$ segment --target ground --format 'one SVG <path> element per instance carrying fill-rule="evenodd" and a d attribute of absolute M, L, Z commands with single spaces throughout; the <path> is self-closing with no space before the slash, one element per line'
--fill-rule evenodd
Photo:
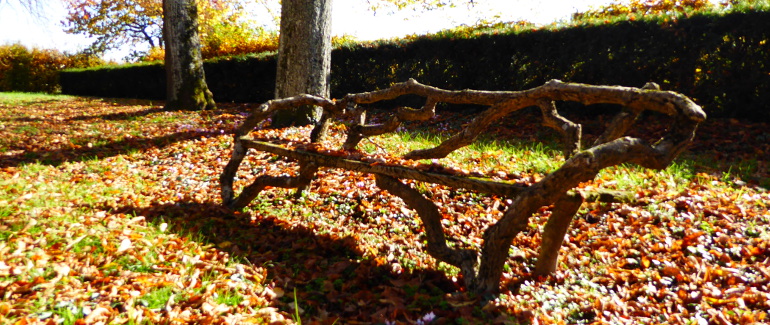
<path fill-rule="evenodd" d="M 371 176 L 337 170 L 323 170 L 308 192 L 298 200 L 282 188 L 265 191 L 243 212 L 222 209 L 217 178 L 230 157 L 233 129 L 251 105 L 220 105 L 220 110 L 199 112 L 166 112 L 158 102 L 1 94 L 0 109 L 0 324 L 69 324 L 300 323 L 344 324 L 367 323 L 403 324 L 534 323 L 686 323 L 745 324 L 770 322 L 770 232 L 769 193 L 770 129 L 766 123 L 712 118 L 700 128 L 694 145 L 671 168 L 659 172 L 626 165 L 606 171 L 588 186 L 635 192 L 637 204 L 583 204 L 565 240 L 557 273 L 548 277 L 531 277 L 542 228 L 550 211 L 546 206 L 530 220 L 530 230 L 515 238 L 499 296 L 488 302 L 465 292 L 457 270 L 426 255 L 419 219 L 398 199 L 377 188 Z M 482 143 L 437 163 L 498 178 L 532 182 L 558 165 L 559 149 L 548 145 L 556 140 L 554 134 L 540 126 L 537 114 L 520 111 L 492 128 Z M 445 216 L 444 225 L 453 245 L 479 248 L 483 228 L 502 214 L 508 199 L 426 184 L 413 184 L 437 203 Z M 401 134 L 362 141 L 364 149 L 372 154 L 407 150 L 446 135 L 468 121 L 468 114 L 444 112 L 424 126 L 406 125 Z M 254 173 L 292 173 L 293 164 L 268 154 L 252 153 L 242 166 L 236 188 L 246 185 Z M 636 134 L 657 135 L 663 125 L 659 116 L 646 116 Z M 292 142 L 310 133 L 306 127 L 269 132 Z M 588 140 L 597 133 L 606 118 L 576 118 L 584 120 Z"/>

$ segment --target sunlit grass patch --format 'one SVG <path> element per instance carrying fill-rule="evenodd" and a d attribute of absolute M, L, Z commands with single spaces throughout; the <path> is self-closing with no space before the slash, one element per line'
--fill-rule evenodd
<path fill-rule="evenodd" d="M 449 164 L 456 167 L 461 167 L 466 170 L 489 175 L 500 172 L 505 173 L 531 173 L 546 174 L 556 169 L 563 161 L 563 155 L 555 148 L 538 142 L 534 143 L 519 141 L 503 141 L 492 139 L 479 139 L 470 145 L 459 149 L 442 159 L 420 161 L 427 164 L 435 163 Z M 383 135 L 363 140 L 358 147 L 368 153 L 385 153 L 395 156 L 403 155 L 413 150 L 428 149 L 436 146 L 449 138 L 426 131 L 414 130 Z"/>
<path fill-rule="evenodd" d="M 0 105 L 17 106 L 24 106 L 32 104 L 65 100 L 74 99 L 77 97 L 65 95 L 58 95 L 42 93 L 11 92 L 0 92 Z"/>
<path fill-rule="evenodd" d="M 695 172 L 691 168 L 689 162 L 676 161 L 664 170 L 652 170 L 633 164 L 628 163 L 610 167 L 602 170 L 597 177 L 596 183 L 607 188 L 625 190 L 635 190 L 649 188 L 653 186 L 663 185 L 667 190 L 676 191 L 687 188 L 695 176 Z"/>
<path fill-rule="evenodd" d="M 142 105 L 132 107 L 106 105 L 98 100 L 53 100 L 31 108 L 16 106 L 4 110 L 10 117 L 0 130 L 4 142 L 17 147 L 3 151 L 0 184 L 0 274 L 1 282 L 56 289 L 30 304 L 26 290 L 11 294 L 18 287 L 10 287 L 7 298 L 14 304 L 0 306 L 2 320 L 51 321 L 61 324 L 82 323 L 91 311 L 105 312 L 105 323 L 155 324 L 160 320 L 153 308 L 168 305 L 178 309 L 182 298 L 197 296 L 200 302 L 218 306 L 211 288 L 223 288 L 237 282 L 226 302 L 232 305 L 228 310 L 257 319 L 279 317 L 273 309 L 260 317 L 247 308 L 269 306 L 270 301 L 260 294 L 264 279 L 261 269 L 247 265 L 242 257 L 232 258 L 207 242 L 212 240 L 198 230 L 187 230 L 169 224 L 187 210 L 174 207 L 174 203 L 187 199 L 208 200 L 208 189 L 218 176 L 217 165 L 200 167 L 204 173 L 197 173 L 192 163 L 178 164 L 187 159 L 200 159 L 193 155 L 209 150 L 209 138 L 193 136 L 206 131 L 201 123 L 217 123 L 209 118 L 190 112 L 164 114 Z M 168 217 L 154 215 L 151 205 L 165 206 L 172 210 Z M 152 308 L 139 304 L 123 304 L 128 296 L 145 299 Z M 198 312 L 181 316 L 182 322 L 195 322 Z M 68 301 L 67 309 L 56 307 L 58 301 Z M 151 140 L 156 137 L 167 140 L 159 146 Z M 213 146 L 212 153 L 218 155 L 223 146 Z M 189 136 L 176 139 L 178 132 L 189 132 Z M 223 141 L 211 139 L 211 143 Z"/>
<path fill-rule="evenodd" d="M 244 301 L 244 297 L 236 291 L 230 290 L 219 290 L 214 293 L 214 301 L 218 303 L 233 307 L 238 305 Z"/>
<path fill-rule="evenodd" d="M 159 309 L 164 307 L 169 303 L 173 303 L 177 301 L 182 300 L 174 296 L 174 288 L 170 286 L 162 286 L 164 287 L 155 288 L 146 293 L 138 300 L 138 304 L 139 304 L 149 309 Z"/>

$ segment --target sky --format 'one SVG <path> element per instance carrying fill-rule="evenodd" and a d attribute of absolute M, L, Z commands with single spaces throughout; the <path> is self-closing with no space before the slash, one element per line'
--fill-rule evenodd
<path fill-rule="evenodd" d="M 368 9 L 367 0 L 333 0 L 333 9 L 332 26 L 334 35 L 350 35 L 362 40 L 371 40 L 396 37 L 412 34 L 424 34 L 461 25 L 473 25 L 482 20 L 490 20 L 511 21 L 526 20 L 534 23 L 545 24 L 562 19 L 567 19 L 572 13 L 607 4 L 611 0 L 548 0 L 536 1 L 514 0 L 475 0 L 475 6 L 459 5 L 453 8 L 424 12 L 409 10 L 399 11 L 383 10 L 373 13 Z M 90 41 L 86 36 L 66 34 L 61 24 L 66 15 L 66 10 L 62 2 L 54 0 L 43 0 L 45 17 L 33 17 L 14 0 L 0 0 L 0 44 L 20 43 L 28 47 L 51 48 L 72 53 L 87 47 Z M 255 7 L 254 11 L 258 21 L 270 22 L 271 18 L 262 7 Z M 118 61 L 124 56 L 127 50 L 108 53 L 107 58 Z"/>

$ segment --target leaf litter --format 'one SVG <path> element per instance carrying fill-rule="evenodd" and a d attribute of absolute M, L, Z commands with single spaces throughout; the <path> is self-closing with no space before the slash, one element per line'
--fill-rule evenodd
<path fill-rule="evenodd" d="M 770 321 L 770 249 L 768 175 L 769 142 L 749 141 L 769 136 L 767 124 L 730 120 L 710 120 L 702 127 L 688 157 L 691 177 L 679 179 L 641 170 L 644 186 L 632 186 L 639 202 L 631 204 L 586 203 L 576 217 L 563 245 L 558 272 L 548 277 L 531 276 L 541 238 L 539 234 L 550 212 L 547 206 L 530 219 L 530 229 L 514 239 L 500 295 L 488 303 L 463 291 L 459 271 L 428 256 L 419 218 L 398 199 L 377 188 L 371 176 L 334 169 L 322 169 L 306 194 L 296 199 L 284 189 L 268 189 L 243 212 L 231 212 L 220 206 L 218 176 L 229 159 L 233 126 L 243 119 L 246 106 L 224 105 L 221 110 L 201 112 L 168 112 L 149 102 L 78 98 L 38 104 L 0 107 L 0 170 L 2 176 L 0 204 L 0 321 L 5 324 L 187 324 L 379 323 L 383 324 L 522 323 L 681 323 L 750 324 Z M 412 183 L 439 205 L 450 245 L 480 248 L 483 229 L 502 215 L 507 199 L 433 185 Z M 549 136 L 534 117 L 516 114 L 490 129 L 496 141 L 530 141 Z M 244 187 L 256 174 L 287 175 L 295 173 L 295 163 L 262 153 L 251 153 L 242 166 L 235 186 Z M 544 176 L 533 170 L 488 170 L 450 157 L 439 162 L 458 173 L 478 173 L 502 179 L 530 182 Z M 403 130 L 445 134 L 469 121 L 462 113 L 443 112 L 426 127 L 406 124 Z M 310 132 L 307 127 L 278 130 L 260 130 L 260 134 L 295 145 Z M 621 188 L 620 181 L 632 173 L 617 169 L 584 186 Z M 408 150 L 373 139 L 370 157 L 390 161 L 387 150 Z M 654 133 L 658 122 L 650 117 L 641 133 Z M 500 153 L 486 152 L 481 155 L 494 160 Z"/>

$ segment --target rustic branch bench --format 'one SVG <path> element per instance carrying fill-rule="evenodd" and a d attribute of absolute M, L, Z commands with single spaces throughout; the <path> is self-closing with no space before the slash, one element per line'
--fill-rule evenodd
<path fill-rule="evenodd" d="M 320 167 L 339 168 L 374 175 L 377 186 L 402 199 L 407 206 L 415 210 L 423 223 L 428 241 L 427 252 L 436 259 L 457 267 L 461 270 L 465 286 L 472 291 L 484 294 L 497 292 L 512 239 L 527 226 L 529 218 L 542 206 L 555 206 L 543 231 L 543 240 L 535 270 L 536 274 L 548 274 L 556 269 L 559 249 L 572 219 L 584 201 L 618 202 L 631 199 L 612 192 L 588 192 L 577 188 L 580 183 L 592 180 L 604 168 L 625 163 L 634 163 L 651 169 L 665 169 L 691 142 L 698 124 L 706 119 L 706 115 L 699 106 L 685 96 L 669 91 L 662 91 L 652 82 L 641 88 L 585 85 L 552 80 L 542 86 L 523 91 L 508 91 L 446 90 L 424 85 L 412 79 L 383 90 L 347 95 L 339 101 L 308 95 L 271 100 L 255 108 L 235 132 L 233 155 L 220 177 L 223 204 L 232 209 L 243 209 L 266 187 L 296 188 L 298 193 L 306 190 Z M 455 150 L 470 144 L 492 123 L 519 109 L 535 106 L 540 108 L 545 125 L 558 131 L 562 136 L 566 160 L 562 166 L 539 181 L 529 186 L 416 168 L 403 165 L 386 164 L 363 157 L 355 149 L 362 139 L 395 131 L 403 121 L 424 121 L 434 116 L 436 105 L 441 102 L 455 104 L 472 104 L 490 106 L 460 131 L 434 148 L 410 151 L 401 158 L 413 160 L 443 158 Z M 501 218 L 484 231 L 481 253 L 471 249 L 457 249 L 448 247 L 441 221 L 442 217 L 436 204 L 405 183 L 401 179 L 439 184 L 508 198 L 512 200 Z M 305 105 L 320 106 L 324 112 L 320 121 L 312 130 L 308 144 L 291 148 L 252 138 L 248 135 L 260 123 L 277 110 L 297 108 Z M 559 115 L 555 101 L 572 101 L 587 105 L 601 103 L 618 104 L 623 107 L 589 149 L 581 149 L 582 126 Z M 293 159 L 300 165 L 296 176 L 259 176 L 236 197 L 233 188 L 235 175 L 249 148 Z M 366 110 L 358 106 L 392 99 L 408 94 L 422 96 L 427 100 L 421 109 L 399 108 L 384 124 L 366 125 Z M 624 136 L 643 111 L 659 112 L 674 117 L 666 135 L 653 144 L 640 138 Z M 312 145 L 322 139 L 332 120 L 344 117 L 353 120 L 341 149 L 330 149 Z"/>

